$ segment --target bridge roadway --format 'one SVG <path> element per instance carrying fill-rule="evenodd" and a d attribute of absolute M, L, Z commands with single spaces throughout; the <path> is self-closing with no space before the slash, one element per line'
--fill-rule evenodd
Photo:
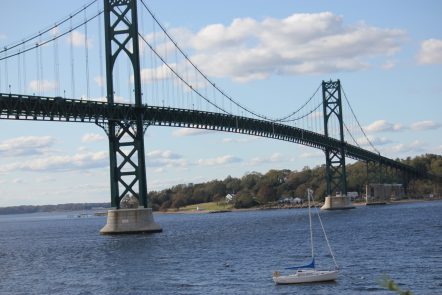
<path fill-rule="evenodd" d="M 205 111 L 152 106 L 137 107 L 131 104 L 115 103 L 111 104 L 106 102 L 83 100 L 66 99 L 59 97 L 47 97 L 0 93 L 0 119 L 77 122 L 104 124 L 111 120 L 122 121 L 135 121 L 137 114 L 141 115 L 146 125 L 178 127 L 204 129 L 252 135 L 276 139 L 300 144 L 324 150 L 328 148 L 338 152 L 342 144 L 339 140 L 327 137 L 321 134 L 295 127 L 269 121 Z M 428 178 L 429 175 L 410 166 L 396 161 L 345 142 L 344 147 L 346 156 L 356 160 L 380 163 L 389 167 L 405 172 L 411 176 Z"/>

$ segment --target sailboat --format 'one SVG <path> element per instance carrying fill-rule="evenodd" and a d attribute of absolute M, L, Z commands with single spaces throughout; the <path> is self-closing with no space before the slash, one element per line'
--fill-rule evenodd
<path fill-rule="evenodd" d="M 289 267 L 284 269 L 291 270 L 295 270 L 295 272 L 287 275 L 283 275 L 278 271 L 273 272 L 273 281 L 277 284 L 287 284 L 310 283 L 319 282 L 332 281 L 336 280 L 338 275 L 339 269 L 335 258 L 326 234 L 318 210 L 315 205 L 316 212 L 326 241 L 336 269 L 328 270 L 319 270 L 315 268 L 315 260 L 313 239 L 312 222 L 310 200 L 312 197 L 313 191 L 310 189 L 307 190 L 308 200 L 308 209 L 309 221 L 310 235 L 311 257 L 311 262 L 305 265 Z"/>

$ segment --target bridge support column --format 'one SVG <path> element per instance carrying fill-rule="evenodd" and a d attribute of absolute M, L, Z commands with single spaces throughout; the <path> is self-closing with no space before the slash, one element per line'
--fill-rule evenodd
<path fill-rule="evenodd" d="M 101 234 L 110 234 L 135 233 L 146 233 L 161 232 L 162 230 L 160 226 L 154 221 L 152 212 L 152 208 L 137 208 L 133 209 L 123 209 L 109 210 L 107 217 L 107 223 L 100 231 Z"/>
<path fill-rule="evenodd" d="M 342 105 L 340 81 L 336 81 L 322 82 L 323 104 L 324 126 L 325 136 L 329 138 L 329 132 L 333 126 L 328 126 L 337 122 L 340 134 L 341 147 L 339 149 L 325 148 L 326 164 L 326 173 L 325 173 L 327 188 L 325 202 L 321 209 L 325 210 L 342 209 L 349 209 L 354 208 L 349 197 L 347 195 L 346 168 L 345 165 L 345 147 L 343 125 Z"/>
<path fill-rule="evenodd" d="M 108 211 L 107 225 L 99 232 L 103 234 L 134 233 L 161 232 L 161 227 L 154 222 L 151 206 L 147 193 L 147 187 L 144 142 L 144 131 L 145 126 L 143 118 L 139 51 L 137 13 L 137 0 L 104 0 L 105 45 L 106 53 L 106 68 L 107 100 L 109 104 L 113 104 L 115 95 L 113 84 L 113 71 L 115 63 L 120 53 L 124 53 L 132 64 L 135 100 L 135 105 L 138 111 L 135 120 L 109 120 L 105 129 L 109 138 L 110 176 L 111 194 L 111 205 L 114 209 Z"/>

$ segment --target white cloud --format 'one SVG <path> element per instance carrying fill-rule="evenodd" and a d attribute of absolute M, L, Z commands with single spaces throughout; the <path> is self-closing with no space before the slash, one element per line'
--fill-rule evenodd
<path fill-rule="evenodd" d="M 164 64 L 156 68 L 145 68 L 141 70 L 140 74 L 142 83 L 148 84 L 149 83 L 153 83 L 158 80 L 163 80 L 170 79 L 171 77 L 171 72 L 169 68 L 165 65 Z M 172 69 L 173 69 L 177 68 L 175 64 L 168 64 L 170 65 Z M 135 76 L 131 75 L 130 80 L 132 82 L 134 81 L 134 77 Z"/>
<path fill-rule="evenodd" d="M 234 156 L 228 155 L 224 155 L 226 156 L 215 157 L 217 158 L 205 159 L 200 159 L 197 161 L 198 165 L 203 166 L 209 166 L 222 165 L 236 163 L 242 162 L 242 159 L 239 158 Z"/>
<path fill-rule="evenodd" d="M 75 30 L 70 34 L 69 34 L 67 38 L 67 42 L 72 44 L 73 46 L 78 47 L 85 47 L 85 43 L 88 48 L 90 48 L 92 45 L 92 41 L 89 37 L 86 41 L 86 35 L 76 30 Z"/>
<path fill-rule="evenodd" d="M 282 154 L 278 153 L 275 153 L 268 157 L 255 157 L 246 163 L 247 166 L 255 166 L 268 163 L 286 162 L 288 161 Z"/>
<path fill-rule="evenodd" d="M 144 84 L 148 84 L 157 83 L 162 80 L 172 80 L 173 85 L 182 86 L 182 81 L 177 78 L 173 73 L 171 69 L 179 74 L 184 75 L 182 74 L 188 72 L 187 65 L 184 63 L 177 64 L 173 63 L 168 63 L 169 67 L 164 64 L 155 68 L 145 68 L 140 71 L 141 81 Z M 203 79 L 199 79 L 194 75 L 187 75 L 186 73 L 185 78 L 186 82 L 190 85 L 192 89 L 203 89 L 208 87 L 208 83 Z M 191 89 L 186 86 L 182 90 L 186 92 L 191 91 Z M 133 83 L 134 79 L 133 75 L 130 76 L 130 82 Z"/>
<path fill-rule="evenodd" d="M 147 158 L 146 165 L 151 168 L 155 167 L 159 171 L 163 172 L 165 170 L 161 170 L 165 167 L 173 167 L 186 168 L 190 165 L 187 160 L 183 159 L 182 155 L 173 152 L 169 150 L 154 150 L 146 154 Z"/>
<path fill-rule="evenodd" d="M 57 89 L 58 83 L 57 81 L 45 80 L 32 80 L 29 84 L 29 86 L 30 90 L 35 92 L 38 91 L 49 91 Z"/>
<path fill-rule="evenodd" d="M 362 137 L 355 140 L 361 145 L 364 146 L 370 146 L 369 140 L 375 147 L 392 143 L 393 141 L 389 139 L 386 137 L 377 137 L 369 135 L 368 136 L 368 141 L 366 137 Z"/>
<path fill-rule="evenodd" d="M 388 122 L 385 120 L 378 120 L 365 127 L 364 129 L 369 132 L 377 132 L 396 131 L 400 131 L 404 129 L 405 128 L 398 124 L 393 124 Z"/>
<path fill-rule="evenodd" d="M 420 154 L 426 152 L 426 150 L 422 147 L 427 147 L 428 145 L 422 141 L 416 140 L 412 142 L 407 144 L 408 143 L 402 143 L 384 148 L 382 149 L 381 154 L 385 154 L 392 155 L 391 157 L 398 157 L 400 154 L 409 156 L 412 155 Z"/>
<path fill-rule="evenodd" d="M 81 141 L 86 143 L 93 142 L 102 141 L 106 139 L 106 137 L 104 135 L 95 133 L 87 133 L 82 137 Z"/>
<path fill-rule="evenodd" d="M 423 121 L 421 121 L 413 123 L 410 127 L 411 129 L 416 131 L 431 130 L 439 129 L 442 125 L 441 123 L 437 123 L 433 121 L 427 120 Z"/>
<path fill-rule="evenodd" d="M 0 154 L 4 155 L 19 156 L 41 154 L 47 152 L 49 148 L 54 144 L 55 140 L 52 136 L 40 136 L 42 137 L 34 136 L 24 136 L 10 139 L 0 142 Z"/>
<path fill-rule="evenodd" d="M 241 82 L 266 78 L 272 75 L 292 75 L 360 70 L 369 67 L 369 61 L 374 57 L 390 57 L 399 50 L 406 35 L 402 30 L 375 27 L 362 23 L 351 25 L 344 25 L 342 17 L 329 12 L 315 13 L 294 14 L 283 19 L 267 18 L 261 21 L 250 18 L 240 18 L 233 20 L 230 25 L 216 24 L 208 25 L 196 33 L 186 32 L 189 41 L 183 43 L 194 49 L 195 54 L 191 58 L 205 73 L 217 77 L 230 77 Z"/>
<path fill-rule="evenodd" d="M 175 153 L 169 150 L 161 151 L 163 150 L 155 150 L 147 153 L 147 157 L 151 158 L 155 158 L 172 159 L 178 159 L 182 158 L 182 155 Z"/>
<path fill-rule="evenodd" d="M 442 64 L 442 40 L 436 39 L 429 39 L 421 42 L 421 45 L 419 53 L 417 55 L 417 60 L 419 64 Z"/>
<path fill-rule="evenodd" d="M 177 137 L 190 136 L 201 135 L 210 133 L 214 132 L 210 130 L 198 129 L 186 128 L 182 128 L 173 132 L 172 135 Z"/>
<path fill-rule="evenodd" d="M 363 128 L 368 132 L 391 132 L 402 131 L 406 129 L 410 129 L 414 131 L 431 130 L 435 130 L 441 128 L 442 124 L 429 120 L 415 122 L 408 126 L 404 126 L 400 124 L 395 124 L 388 122 L 385 120 L 378 120 Z M 377 138 L 377 140 L 381 140 L 381 138 Z M 385 137 L 384 140 L 385 143 Z"/>
<path fill-rule="evenodd" d="M 108 164 L 108 151 L 100 151 L 102 152 L 88 153 L 78 153 L 72 156 L 51 156 L 29 160 L 30 161 L 7 164 L 0 166 L 0 172 L 9 172 L 18 170 L 29 171 L 38 171 L 55 172 L 64 171 L 83 170 L 106 167 Z"/>

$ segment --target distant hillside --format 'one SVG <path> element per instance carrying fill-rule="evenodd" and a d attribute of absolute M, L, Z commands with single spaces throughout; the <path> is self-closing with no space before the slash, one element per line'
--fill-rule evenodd
<path fill-rule="evenodd" d="M 46 205 L 26 205 L 20 206 L 6 207 L 0 208 L 0 214 L 20 214 L 27 213 L 48 212 L 53 212 L 74 211 L 89 210 L 95 208 L 106 208 L 110 207 L 110 203 L 68 203 L 70 204 Z"/>
<path fill-rule="evenodd" d="M 304 197 L 307 188 L 312 188 L 316 197 L 322 201 L 326 195 L 325 164 L 312 169 L 306 165 L 301 171 L 281 170 L 271 170 L 264 174 L 253 172 L 247 174 L 240 178 L 236 178 L 229 176 L 223 180 L 214 180 L 204 183 L 195 184 L 191 183 L 177 185 L 171 188 L 156 192 L 148 193 L 152 199 L 152 206 L 154 210 L 166 210 L 170 208 L 178 208 L 193 204 L 224 201 L 227 194 L 236 194 L 234 204 L 235 208 L 246 208 L 259 205 L 264 205 L 286 197 Z M 431 194 L 440 195 L 442 186 L 435 185 L 429 180 L 416 180 L 412 181 L 402 178 L 401 174 L 389 169 L 382 168 L 382 176 L 378 174 L 378 168 L 371 166 L 369 170 L 369 177 L 367 177 L 367 168 L 365 162 L 360 161 L 346 166 L 347 172 L 347 186 L 349 192 L 356 192 L 360 195 L 365 193 L 365 186 L 367 182 L 376 183 L 380 181 L 384 183 L 399 183 L 403 184 L 409 196 L 420 197 Z M 435 175 L 442 175 L 442 155 L 427 154 L 413 158 L 409 158 L 399 161 Z"/>
<path fill-rule="evenodd" d="M 324 200 L 326 188 L 325 176 L 325 164 L 312 169 L 306 165 L 301 171 L 281 170 L 271 170 L 264 174 L 253 172 L 246 174 L 240 178 L 236 178 L 229 176 L 223 180 L 214 180 L 204 183 L 195 184 L 191 183 L 177 185 L 165 190 L 148 192 L 152 202 L 153 211 L 179 208 L 195 204 L 211 202 L 224 202 L 226 194 L 235 194 L 234 208 L 246 208 L 270 203 L 286 197 L 304 197 L 307 188 L 312 188 L 316 197 L 320 200 Z M 408 195 L 414 197 L 422 197 L 430 194 L 441 195 L 442 185 L 436 185 L 429 180 L 421 180 L 407 181 L 393 170 L 383 168 L 381 179 L 382 183 L 402 183 Z M 380 181 L 377 168 L 371 166 L 368 179 L 366 163 L 358 161 L 353 164 L 347 165 L 347 186 L 349 192 L 364 193 L 367 180 L 372 183 Z M 110 207 L 110 203 L 81 203 L 79 204 L 69 204 L 34 206 L 21 206 L 0 208 L 0 214 L 12 214 L 42 212 L 69 211 L 89 210 L 95 207 Z M 399 161 L 435 175 L 442 175 L 442 155 L 426 154 L 413 158 L 409 158 Z"/>

